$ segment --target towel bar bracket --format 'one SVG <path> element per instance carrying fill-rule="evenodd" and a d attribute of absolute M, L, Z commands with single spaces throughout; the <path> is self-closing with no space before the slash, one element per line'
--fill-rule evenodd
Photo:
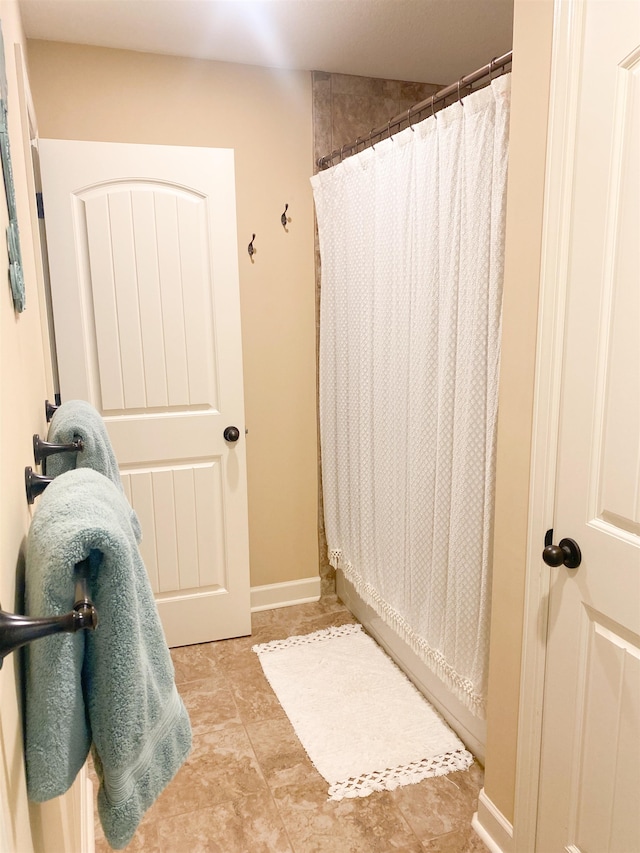
<path fill-rule="evenodd" d="M 39 464 L 49 456 L 55 454 L 63 452 L 77 452 L 84 450 L 84 444 L 81 438 L 77 438 L 73 442 L 66 444 L 53 443 L 42 440 L 38 434 L 33 434 L 33 448 L 35 463 Z"/>
<path fill-rule="evenodd" d="M 72 612 L 76 614 L 78 621 L 78 626 L 77 630 L 85 628 L 93 630 L 98 626 L 98 614 L 89 596 L 87 582 L 87 576 L 89 569 L 89 560 L 85 559 L 76 565 L 75 569 L 76 575 L 74 608 Z"/>
<path fill-rule="evenodd" d="M 55 396 L 55 404 L 50 403 L 48 399 L 45 402 L 45 411 L 46 421 L 50 422 L 55 412 L 61 404 L 61 399 L 60 394 L 56 393 Z"/>
<path fill-rule="evenodd" d="M 76 564 L 75 602 L 72 611 L 61 616 L 38 618 L 33 618 L 22 615 L 8 613 L 0 610 L 0 669 L 3 665 L 4 657 L 24 645 L 37 639 L 59 633 L 73 633 L 85 629 L 94 630 L 98 624 L 98 614 L 88 595 L 86 572 L 88 568 L 88 559 Z"/>
<path fill-rule="evenodd" d="M 31 641 L 58 633 L 74 633 L 79 630 L 86 629 L 95 629 L 97 622 L 97 614 L 94 607 L 83 604 L 79 607 L 62 616 L 46 618 L 32 618 L 0 611 L 0 668 L 5 656 Z"/>
<path fill-rule="evenodd" d="M 52 480 L 53 478 L 36 474 L 30 466 L 25 467 L 25 488 L 28 502 L 30 505 L 34 503 L 36 497 L 42 493 Z"/>

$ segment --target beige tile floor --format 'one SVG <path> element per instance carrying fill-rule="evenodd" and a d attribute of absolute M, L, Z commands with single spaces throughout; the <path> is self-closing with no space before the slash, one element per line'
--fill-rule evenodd
<path fill-rule="evenodd" d="M 178 688 L 189 712 L 193 730 L 193 749 L 186 763 L 146 815 L 127 850 L 133 853 L 356 853 L 424 853 L 479 853 L 486 850 L 469 825 L 482 783 L 482 769 L 476 762 L 468 771 L 432 778 L 397 790 L 339 802 L 327 801 L 327 784 L 312 766 L 264 675 L 251 645 L 354 621 L 353 617 L 334 596 L 320 602 L 252 614 L 253 636 L 172 650 Z M 103 853 L 111 850 L 96 822 L 96 852 Z M 326 719 L 327 737 L 331 737 L 332 719 Z"/>

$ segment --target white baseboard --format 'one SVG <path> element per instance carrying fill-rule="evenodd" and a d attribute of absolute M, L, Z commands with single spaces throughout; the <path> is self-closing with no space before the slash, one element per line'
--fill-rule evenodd
<path fill-rule="evenodd" d="M 86 761 L 79 773 L 79 814 L 80 836 L 79 841 L 80 845 L 79 850 L 83 853 L 94 853 L 95 849 L 94 806 L 94 791 L 92 782 L 89 775 Z"/>
<path fill-rule="evenodd" d="M 251 612 L 278 608 L 319 601 L 321 593 L 321 583 L 320 576 L 285 582 L 252 587 L 250 593 Z"/>
<path fill-rule="evenodd" d="M 472 826 L 476 833 L 492 853 L 513 853 L 513 829 L 512 825 L 497 808 L 482 789 L 479 794 L 478 809 L 472 820 Z"/>

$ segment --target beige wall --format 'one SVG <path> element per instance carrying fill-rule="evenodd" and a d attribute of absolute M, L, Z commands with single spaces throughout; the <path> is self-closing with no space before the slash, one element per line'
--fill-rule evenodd
<path fill-rule="evenodd" d="M 15 313 L 7 277 L 8 262 L 4 239 L 8 218 L 3 184 L 0 193 L 0 231 L 2 238 L 3 287 L 0 296 L 0 507 L 0 606 L 7 612 L 22 611 L 23 548 L 31 517 L 25 494 L 24 468 L 33 464 L 32 433 L 47 434 L 43 400 L 53 392 L 47 345 L 43 338 L 41 287 L 42 277 L 38 244 L 34 242 L 35 215 L 28 129 L 26 84 L 21 61 L 15 50 L 23 51 L 24 41 L 16 3 L 3 0 L 0 5 L 8 86 L 8 114 L 11 151 L 26 289 L 27 308 L 22 314 Z M 52 840 L 59 839 L 59 803 L 48 806 L 46 819 L 40 807 L 28 803 L 26 795 L 21 721 L 19 656 L 12 654 L 6 657 L 0 676 L 0 848 L 27 853 L 33 849 L 44 849 L 40 831 L 44 820 L 49 820 L 48 834 Z"/>
<path fill-rule="evenodd" d="M 513 821 L 523 618 L 533 400 L 543 202 L 553 5 L 552 0 L 515 0 L 512 106 L 510 133 L 501 375 L 499 408 L 492 609 L 485 789 L 486 795 L 508 820 Z"/>
<path fill-rule="evenodd" d="M 315 315 L 312 196 L 309 177 L 312 173 L 311 77 L 308 73 L 282 72 L 254 67 L 30 40 L 28 50 L 31 84 L 41 137 L 231 148 L 235 149 L 237 209 L 247 436 L 251 580 L 253 586 L 318 576 L 317 517 Z M 286 233 L 279 220 L 286 203 L 291 220 Z M 256 233 L 254 264 L 248 259 L 247 244 Z"/>

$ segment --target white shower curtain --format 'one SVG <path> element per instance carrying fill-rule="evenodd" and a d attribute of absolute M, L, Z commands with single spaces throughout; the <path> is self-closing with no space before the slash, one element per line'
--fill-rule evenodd
<path fill-rule="evenodd" d="M 510 75 L 504 75 L 463 101 L 312 178 L 318 224 L 322 269 L 320 337 L 320 419 L 325 521 L 330 561 L 475 714 L 484 717 L 489 621 L 490 572 L 500 334 Z"/>

